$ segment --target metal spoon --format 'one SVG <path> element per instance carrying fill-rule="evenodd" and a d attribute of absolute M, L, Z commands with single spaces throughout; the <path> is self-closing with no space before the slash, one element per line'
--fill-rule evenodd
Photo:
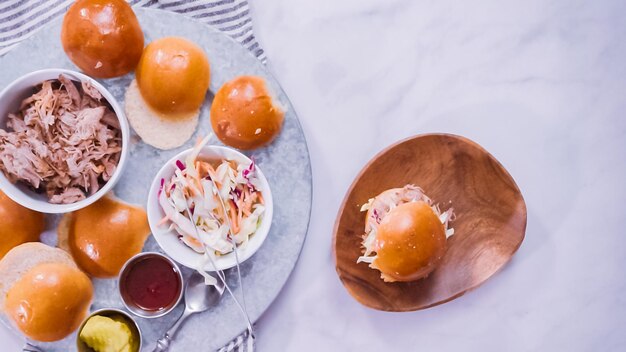
<path fill-rule="evenodd" d="M 184 298 L 185 298 L 185 309 L 183 313 L 171 328 L 165 333 L 163 337 L 159 339 L 153 352 L 163 352 L 168 350 L 175 335 L 185 320 L 192 314 L 203 312 L 216 304 L 220 300 L 225 288 L 223 282 L 219 279 L 215 285 L 206 285 L 204 277 L 195 270 L 187 281 Z"/>

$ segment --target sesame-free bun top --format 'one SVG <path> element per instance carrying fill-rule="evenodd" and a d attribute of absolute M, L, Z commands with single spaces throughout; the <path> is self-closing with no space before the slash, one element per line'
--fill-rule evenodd
<path fill-rule="evenodd" d="M 44 263 L 34 267 L 22 276 L 8 291 L 5 302 L 5 312 L 25 335 L 34 340 L 46 342 L 60 340 L 76 330 L 86 316 L 93 297 L 93 288 L 90 280 L 83 272 L 74 267 L 59 263 Z"/>
<path fill-rule="evenodd" d="M 198 111 L 204 101 L 209 86 L 210 76 L 209 61 L 203 49 L 189 40 L 179 37 L 165 37 L 153 41 L 145 48 L 136 71 L 136 77 L 141 95 L 150 107 L 164 116 L 176 119 L 183 118 Z"/>
<path fill-rule="evenodd" d="M 386 281 L 413 281 L 425 277 L 434 270 L 446 252 L 447 245 L 444 225 L 429 205 L 422 201 L 401 204 L 394 208 L 381 220 L 376 237 L 377 245 L 377 257 L 370 267 L 380 270 L 382 278 Z"/>
<path fill-rule="evenodd" d="M 0 262 L 0 308 L 18 329 L 25 335 L 34 340 L 47 342 L 59 340 L 67 336 L 77 328 L 86 315 L 93 296 L 93 288 L 90 280 L 83 272 L 78 269 L 69 255 L 61 249 L 50 247 L 42 243 L 34 242 L 19 245 L 8 252 Z"/>
<path fill-rule="evenodd" d="M 128 204 L 117 199 L 111 195 L 107 195 L 91 205 L 77 211 L 65 215 L 62 219 L 58 229 L 59 247 L 68 251 L 81 269 L 91 276 L 102 278 L 116 277 L 126 261 L 142 250 L 145 241 L 150 233 L 146 212 L 140 207 Z"/>
<path fill-rule="evenodd" d="M 219 89 L 214 98 L 210 113 L 212 128 L 219 139 L 225 144 L 239 149 L 248 150 L 258 148 L 266 145 L 273 141 L 280 132 L 284 118 L 284 109 L 276 100 L 269 90 L 264 79 L 256 76 L 239 76 L 226 83 Z"/>
<path fill-rule="evenodd" d="M 8 289 L 22 276 L 33 267 L 39 264 L 46 263 L 60 263 L 71 266 L 77 267 L 69 254 L 61 249 L 52 247 L 39 242 L 29 242 L 17 246 L 10 250 L 0 261 L 0 308 L 4 307 L 4 302 Z"/>
<path fill-rule="evenodd" d="M 38 241 L 41 234 L 45 227 L 45 218 L 43 214 L 26 208 L 13 201 L 0 190 L 0 259 L 2 259 L 7 252 L 16 246 L 23 243 Z"/>
<path fill-rule="evenodd" d="M 99 78 L 109 78 L 124 75 L 136 68 L 142 54 L 144 42 L 143 34 L 138 21 L 130 5 L 125 0 L 77 0 L 69 9 L 64 17 L 61 34 L 61 39 L 64 50 L 70 59 L 75 64 L 88 75 Z"/>

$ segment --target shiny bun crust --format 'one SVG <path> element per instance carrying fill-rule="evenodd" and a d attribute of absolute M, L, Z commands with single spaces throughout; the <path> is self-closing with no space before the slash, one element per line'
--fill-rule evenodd
<path fill-rule="evenodd" d="M 47 342 L 60 340 L 76 330 L 87 314 L 93 295 L 93 288 L 90 280 L 83 272 L 76 268 L 62 263 L 43 263 L 32 268 L 23 275 L 9 290 L 6 297 L 4 308 L 5 313 L 24 334 L 34 340 Z"/>
<path fill-rule="evenodd" d="M 110 78 L 127 74 L 137 66 L 143 50 L 144 41 L 143 34 L 138 21 L 130 5 L 125 0 L 78 0 L 70 7 L 63 20 L 61 39 L 64 50 L 72 62 L 88 75 L 99 78 Z"/>
<path fill-rule="evenodd" d="M 263 78 L 254 76 L 240 76 L 224 84 L 215 95 L 210 114 L 212 127 L 218 138 L 225 144 L 239 149 L 248 150 L 257 148 L 267 145 L 273 141 L 280 132 L 284 118 L 284 110 L 277 103 L 269 91 Z"/>
<path fill-rule="evenodd" d="M 208 59 L 202 48 L 189 40 L 179 37 L 164 37 L 151 42 L 144 51 L 136 71 L 136 78 L 142 97 L 152 109 L 166 117 L 177 119 L 184 118 L 191 113 L 196 113 L 204 102 L 210 81 L 210 68 Z"/>
<path fill-rule="evenodd" d="M 59 246 L 70 253 L 79 267 L 89 275 L 101 278 L 108 278 L 117 276 L 124 263 L 133 256 L 141 251 L 145 241 L 150 233 L 146 212 L 142 208 L 127 204 L 109 195 L 102 198 L 91 205 L 63 217 L 58 229 Z"/>
<path fill-rule="evenodd" d="M 43 214 L 33 211 L 22 206 L 13 201 L 0 190 L 0 259 L 2 259 L 7 252 L 16 246 L 24 243 L 38 241 L 40 234 L 45 230 L 45 218 Z"/>
<path fill-rule="evenodd" d="M 376 240 L 378 245 L 377 256 L 371 267 L 381 271 L 381 277 L 386 281 L 414 281 L 425 277 L 433 271 L 441 260 L 446 251 L 446 238 L 444 226 L 438 217 L 429 205 L 421 201 L 402 204 L 391 210 L 382 220 L 378 228 Z"/>

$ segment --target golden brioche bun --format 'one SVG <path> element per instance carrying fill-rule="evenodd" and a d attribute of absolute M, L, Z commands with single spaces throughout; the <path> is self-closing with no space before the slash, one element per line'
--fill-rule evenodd
<path fill-rule="evenodd" d="M 402 204 L 392 209 L 381 221 L 377 230 L 376 241 L 377 245 L 376 258 L 370 266 L 381 271 L 381 277 L 386 281 L 413 281 L 425 277 L 432 272 L 445 254 L 447 247 L 445 228 L 439 218 L 428 203 L 421 201 Z"/>
<path fill-rule="evenodd" d="M 209 86 L 210 76 L 210 68 L 207 56 L 202 48 L 190 41 L 180 37 L 165 37 L 152 42 L 145 48 L 136 71 L 136 79 L 142 96 L 151 108 L 164 115 L 177 119 L 188 114 L 197 112 L 204 100 Z"/>
<path fill-rule="evenodd" d="M 142 250 L 145 241 L 150 233 L 146 212 L 143 208 L 127 204 L 109 195 L 80 210 L 65 215 L 62 219 L 58 229 L 59 247 L 68 251 L 82 270 L 93 277 L 106 278 L 116 276 L 126 261 Z"/>
<path fill-rule="evenodd" d="M 89 75 L 98 78 L 108 78 L 120 76 L 128 73 L 136 67 L 143 51 L 144 37 L 138 21 L 130 5 L 125 0 L 78 0 L 70 7 L 63 20 L 61 39 L 64 50 L 72 62 Z"/>
<path fill-rule="evenodd" d="M 48 246 L 38 242 L 32 242 L 19 245 L 9 251 L 0 262 L 0 307 L 17 328 L 30 338 L 39 341 L 54 341 L 64 338 L 76 329 L 87 313 L 93 294 L 92 284 L 84 273 L 80 271 L 68 253 L 60 249 Z"/>
<path fill-rule="evenodd" d="M 0 190 L 0 259 L 2 259 L 7 252 L 16 246 L 23 243 L 38 241 L 40 234 L 45 230 L 45 218 L 43 214 L 33 211 L 22 206 L 13 201 Z"/>
<path fill-rule="evenodd" d="M 28 270 L 7 292 L 4 308 L 6 314 L 25 335 L 34 340 L 46 342 L 60 340 L 76 330 L 86 316 L 93 297 L 93 288 L 90 280 L 83 272 L 76 268 L 62 263 L 42 263 Z"/>
<path fill-rule="evenodd" d="M 263 78 L 254 76 L 240 76 L 226 83 L 219 89 L 214 98 L 210 113 L 212 128 L 219 139 L 225 144 L 236 148 L 245 150 L 254 149 L 268 144 L 274 140 L 281 130 L 284 118 L 284 109 L 280 107 L 270 93 Z"/>
<path fill-rule="evenodd" d="M 39 242 L 29 242 L 17 246 L 10 250 L 0 261 L 0 308 L 4 307 L 4 302 L 8 289 L 31 268 L 42 263 L 60 263 L 77 268 L 76 264 L 68 253 L 60 249 L 49 246 Z"/>

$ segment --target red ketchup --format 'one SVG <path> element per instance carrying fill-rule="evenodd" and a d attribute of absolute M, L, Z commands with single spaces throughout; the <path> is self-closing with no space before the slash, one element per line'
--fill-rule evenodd
<path fill-rule="evenodd" d="M 156 256 L 147 256 L 132 263 L 123 276 L 120 281 L 121 292 L 126 302 L 133 304 L 142 310 L 155 312 L 171 308 L 177 301 L 182 289 L 182 284 L 178 273 L 172 264 L 162 257 Z"/>

